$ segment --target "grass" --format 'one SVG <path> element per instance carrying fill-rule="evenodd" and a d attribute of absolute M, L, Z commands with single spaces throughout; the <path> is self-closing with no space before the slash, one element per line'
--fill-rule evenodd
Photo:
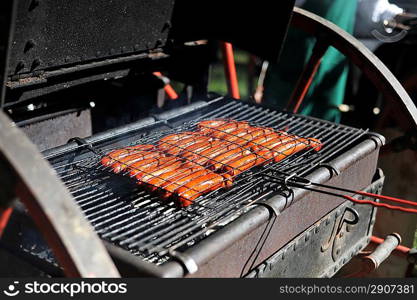
<path fill-rule="evenodd" d="M 218 53 L 219 61 L 212 65 L 209 84 L 208 91 L 215 92 L 224 95 L 228 93 L 227 88 L 227 84 L 225 76 L 224 69 L 221 59 L 221 53 Z M 239 87 L 240 94 L 242 98 L 246 98 L 250 95 L 248 95 L 247 72 L 247 64 L 249 59 L 249 55 L 242 51 L 237 50 L 235 53 L 235 60 L 238 79 Z"/>
<path fill-rule="evenodd" d="M 417 230 L 416 230 L 414 238 L 414 242 L 413 247 L 416 248 L 417 248 Z"/>

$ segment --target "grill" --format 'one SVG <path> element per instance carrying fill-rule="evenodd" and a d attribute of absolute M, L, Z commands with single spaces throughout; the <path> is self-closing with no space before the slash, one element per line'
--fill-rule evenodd
<path fill-rule="evenodd" d="M 321 191 L 325 184 L 346 191 L 368 191 L 379 194 L 385 177 L 377 167 L 378 154 L 385 138 L 366 130 L 353 128 L 208 93 L 210 67 L 215 60 L 220 40 L 227 61 L 231 62 L 230 43 L 270 62 L 277 61 L 290 23 L 318 38 L 317 52 L 332 45 L 358 65 L 385 96 L 401 103 L 415 120 L 415 108 L 397 81 L 370 53 L 339 29 L 300 9 L 293 9 L 294 0 L 280 1 L 279 9 L 272 9 L 272 2 L 242 5 L 242 13 L 237 14 L 222 2 L 204 1 L 195 4 L 178 0 L 149 1 L 125 0 L 122 6 L 116 1 L 73 5 L 61 0 L 44 0 L 30 5 L 24 1 L 3 1 L 0 10 L 1 35 L 0 44 L 0 106 L 18 126 L 10 126 L 10 120 L 0 111 L 0 146 L 0 175 L 9 180 L 2 187 L 0 214 L 2 221 L 9 219 L 7 230 L 0 237 L 0 259 L 7 257 L 4 270 L 17 270 L 16 275 L 118 276 L 203 277 L 332 276 L 370 242 L 376 208 L 348 202 L 337 194 Z M 323 145 L 322 149 L 307 148 L 277 162 L 272 160 L 234 175 L 232 186 L 211 191 L 193 200 L 193 204 L 182 208 L 175 197 L 163 200 L 158 192 L 152 192 L 125 173 L 117 173 L 101 164 L 102 157 L 115 149 L 144 144 L 155 144 L 168 135 L 197 130 L 199 121 L 215 119 L 244 121 L 255 127 L 269 127 L 307 140 L 310 146 L 317 138 Z M 300 103 L 318 64 L 320 53 L 315 53 L 303 72 L 292 97 Z M 170 90 L 167 78 L 185 85 L 175 102 L 165 101 L 175 96 L 172 92 L 166 97 L 164 90 Z M 80 31 L 78 20 L 89 20 L 88 31 Z M 267 28 L 276 28 L 273 46 Z M 237 97 L 232 84 L 232 75 L 229 79 L 229 93 Z M 317 183 L 312 190 L 305 186 L 306 180 Z M 259 33 L 248 38 L 248 29 Z M 21 127 L 32 143 L 15 127 Z M 33 143 L 43 151 L 41 157 Z M 50 165 L 58 176 L 50 172 Z"/>
<path fill-rule="evenodd" d="M 157 122 L 129 130 L 121 136 L 103 137 L 91 142 L 76 138 L 77 146 L 48 151 L 45 155 L 69 190 L 101 238 L 126 250 L 146 261 L 159 265 L 171 259 L 173 253 L 187 249 L 226 225 L 252 208 L 254 203 L 258 203 L 275 195 L 291 196 L 291 189 L 287 188 L 284 183 L 289 176 L 304 176 L 326 163 L 363 138 L 367 131 L 348 127 L 310 118 L 272 110 L 243 102 L 221 97 L 210 102 L 207 107 L 174 117 L 163 119 L 164 115 L 156 116 Z M 126 176 L 114 174 L 100 165 L 100 160 L 104 154 L 113 149 L 130 145 L 155 143 L 161 138 L 169 134 L 195 130 L 197 121 L 218 118 L 226 118 L 241 121 L 246 121 L 255 126 L 266 126 L 300 136 L 320 139 L 324 145 L 322 150 L 317 152 L 312 149 L 288 157 L 278 163 L 271 163 L 263 167 L 255 167 L 239 175 L 230 190 L 217 190 L 198 198 L 190 207 L 180 208 L 173 202 L 162 201 L 156 196 L 147 192 Z M 271 181 L 269 176 L 273 176 L 279 180 Z"/>

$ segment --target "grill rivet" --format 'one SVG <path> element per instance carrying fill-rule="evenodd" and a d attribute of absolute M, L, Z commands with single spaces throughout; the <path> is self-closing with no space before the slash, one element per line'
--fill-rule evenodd
<path fill-rule="evenodd" d="M 29 6 L 29 11 L 30 11 L 34 10 L 38 5 L 39 7 L 39 0 L 32 0 L 32 1 Z"/>
<path fill-rule="evenodd" d="M 34 47 L 35 47 L 36 44 L 35 44 L 34 40 L 30 39 L 32 40 L 29 40 L 27 41 L 25 46 L 24 49 L 24 53 L 28 52 L 28 51 Z"/>
<path fill-rule="evenodd" d="M 23 69 L 25 67 L 25 63 L 23 61 L 19 61 L 16 66 L 16 70 L 15 71 L 16 73 Z"/>
<path fill-rule="evenodd" d="M 41 65 L 41 60 L 39 59 L 35 59 L 32 63 L 31 69 L 33 70 L 34 69 Z"/>

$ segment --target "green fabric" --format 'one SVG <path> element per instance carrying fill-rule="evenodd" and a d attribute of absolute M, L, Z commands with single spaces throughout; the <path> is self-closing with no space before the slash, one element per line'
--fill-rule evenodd
<path fill-rule="evenodd" d="M 326 53 L 300 110 L 300 113 L 336 122 L 340 121 L 341 116 L 338 106 L 343 103 L 348 73 L 348 67 L 347 60 L 335 49 L 331 47 Z M 264 100 L 267 105 L 283 109 L 286 105 L 301 73 L 310 56 L 315 43 L 315 39 L 296 29 L 291 28 L 286 41 L 281 58 L 279 63 L 270 66 L 265 83 L 265 93 Z M 307 0 L 302 7 L 331 21 L 349 33 L 353 33 L 357 4 L 357 0 Z"/>

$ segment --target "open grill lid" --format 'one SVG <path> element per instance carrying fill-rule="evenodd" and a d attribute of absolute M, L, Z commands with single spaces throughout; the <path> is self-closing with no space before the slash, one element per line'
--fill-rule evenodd
<path fill-rule="evenodd" d="M 202 39 L 223 40 L 229 41 L 258 55 L 272 59 L 277 59 L 289 22 L 294 0 L 280 1 L 280 4 L 265 0 L 260 2 L 247 4 L 239 3 L 239 10 L 232 3 L 228 5 L 219 1 L 197 1 L 191 2 L 179 0 L 138 1 L 134 0 L 113 1 L 109 0 L 98 1 L 30 0 L 7 0 L 0 4 L 0 20 L 2 27 L 0 46 L 0 80 L 4 82 L 0 89 L 7 91 L 7 95 L 2 95 L 0 105 L 3 107 L 21 101 L 74 86 L 74 77 L 78 84 L 127 76 L 133 66 L 145 72 L 151 70 L 158 64 L 158 69 L 169 69 L 169 64 L 155 58 L 165 58 L 171 54 L 174 61 L 173 50 L 184 47 L 184 42 Z M 24 96 L 27 90 L 37 91 Z M 146 61 L 146 65 L 136 63 Z"/>

